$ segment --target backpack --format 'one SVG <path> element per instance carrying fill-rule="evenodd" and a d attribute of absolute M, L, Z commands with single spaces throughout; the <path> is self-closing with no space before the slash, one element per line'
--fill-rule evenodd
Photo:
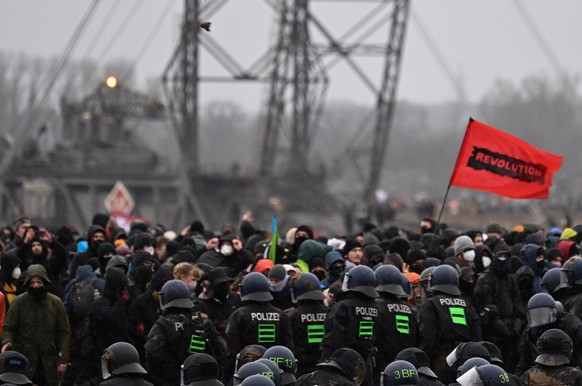
<path fill-rule="evenodd" d="M 98 294 L 94 285 L 97 279 L 93 279 L 89 280 L 85 280 L 81 282 L 75 282 L 71 287 L 66 296 L 65 302 L 67 310 L 72 322 L 81 322 L 85 320 L 92 306 L 94 300 Z"/>

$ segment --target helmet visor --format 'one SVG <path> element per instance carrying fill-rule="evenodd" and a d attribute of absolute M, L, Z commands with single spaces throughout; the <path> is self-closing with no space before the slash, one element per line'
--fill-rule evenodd
<path fill-rule="evenodd" d="M 539 307 L 541 308 L 536 308 L 528 310 L 527 313 L 528 327 L 534 327 L 543 326 L 551 323 L 557 320 L 557 311 L 555 308 L 545 307 Z"/>
<path fill-rule="evenodd" d="M 462 386 L 482 386 L 483 384 L 481 380 L 480 376 L 477 370 L 477 367 L 473 367 L 473 368 L 464 373 L 462 376 L 456 379 L 457 383 L 461 385 Z"/>

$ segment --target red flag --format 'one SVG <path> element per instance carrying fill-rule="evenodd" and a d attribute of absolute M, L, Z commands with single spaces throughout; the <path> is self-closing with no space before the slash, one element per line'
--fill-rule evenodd
<path fill-rule="evenodd" d="M 552 176 L 561 166 L 563 157 L 537 148 L 520 139 L 477 121 L 470 119 L 449 185 L 452 185 L 485 191 L 511 198 L 534 199 L 546 199 L 549 194 L 549 189 L 552 185 Z"/>

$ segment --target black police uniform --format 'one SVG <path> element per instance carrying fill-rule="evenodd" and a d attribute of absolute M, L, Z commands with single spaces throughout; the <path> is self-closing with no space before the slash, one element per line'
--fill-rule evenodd
<path fill-rule="evenodd" d="M 227 374 L 233 375 L 236 359 L 236 355 L 246 346 L 253 344 L 258 344 L 268 348 L 277 345 L 283 345 L 293 350 L 293 341 L 288 316 L 279 309 L 266 302 L 254 301 L 244 301 L 243 306 L 232 313 L 229 319 L 226 332 L 227 334 L 227 348 L 228 352 L 227 367 Z"/>
<path fill-rule="evenodd" d="M 380 296 L 376 301 L 380 306 L 380 315 L 376 343 L 378 350 L 376 357 L 376 374 L 375 378 L 379 378 L 380 374 L 390 362 L 394 361 L 397 354 L 405 348 L 418 346 L 419 340 L 417 317 L 416 312 L 404 301 L 395 295 L 384 292 L 380 292 Z"/>
<path fill-rule="evenodd" d="M 298 362 L 297 377 L 316 370 L 315 365 L 317 364 L 321 354 L 320 349 L 325 329 L 325 322 L 328 310 L 328 307 L 316 300 L 300 300 L 296 309 L 289 314 L 289 318 L 291 326 L 295 348 L 294 353 L 295 357 L 302 359 Z"/>
<path fill-rule="evenodd" d="M 218 333 L 210 320 L 200 317 L 198 312 L 192 313 L 189 309 L 175 308 L 168 308 L 164 316 L 160 317 L 156 322 L 149 333 L 145 347 L 149 371 L 155 384 L 159 386 L 180 384 L 180 366 L 189 355 L 196 353 L 205 353 L 215 357 L 218 363 L 225 363 L 226 353 L 224 341 Z"/>
<path fill-rule="evenodd" d="M 435 296 L 424 301 L 420 310 L 420 347 L 432 359 L 432 368 L 440 377 L 443 371 L 447 369 L 446 357 L 460 342 L 481 341 L 481 331 L 478 314 L 470 303 L 457 296 L 444 294 L 433 289 Z"/>
<path fill-rule="evenodd" d="M 327 359 L 336 349 L 343 347 L 351 348 L 356 351 L 363 357 L 366 364 L 367 371 L 366 378 L 362 385 L 371 385 L 372 383 L 374 353 L 380 312 L 380 307 L 373 298 L 367 296 L 359 292 L 351 291 L 346 294 L 344 299 L 337 302 L 331 307 L 325 322 L 325 334 L 323 338 L 321 358 L 323 360 Z M 299 361 L 302 359 L 298 357 Z"/>
<path fill-rule="evenodd" d="M 559 329 L 565 332 L 571 337 L 574 344 L 574 351 L 572 357 L 572 364 L 576 366 L 582 366 L 582 321 L 572 314 L 564 313 L 557 321 L 547 325 L 532 328 L 528 327 L 523 331 L 519 345 L 519 353 L 521 354 L 518 365 L 514 373 L 519 376 L 532 367 L 536 357 L 536 343 L 538 338 L 547 330 L 553 328 Z"/>

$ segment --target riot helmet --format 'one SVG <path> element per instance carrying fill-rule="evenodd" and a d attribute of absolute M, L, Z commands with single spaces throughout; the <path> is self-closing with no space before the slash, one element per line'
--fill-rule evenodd
<path fill-rule="evenodd" d="M 5 384 L 29 385 L 32 384 L 31 379 L 33 375 L 31 369 L 30 362 L 27 357 L 16 351 L 9 350 L 0 354 L 0 383 Z"/>
<path fill-rule="evenodd" d="M 542 278 L 541 285 L 544 290 L 551 295 L 562 289 L 570 287 L 570 271 L 564 269 L 558 268 L 552 268 L 546 272 Z"/>
<path fill-rule="evenodd" d="M 251 272 L 244 277 L 240 286 L 241 301 L 249 301 L 268 302 L 273 299 L 270 290 L 269 282 L 266 276 L 258 272 Z"/>
<path fill-rule="evenodd" d="M 536 357 L 535 362 L 548 366 L 557 366 L 569 364 L 571 360 L 573 351 L 573 342 L 570 336 L 560 329 L 549 329 L 542 334 L 537 340 L 536 347 L 538 356 Z"/>
<path fill-rule="evenodd" d="M 242 383 L 240 383 L 240 386 L 275 386 L 275 385 L 272 380 L 271 381 L 268 377 L 261 375 L 252 375 L 244 379 Z"/>
<path fill-rule="evenodd" d="M 528 302 L 527 313 L 528 327 L 536 327 L 551 324 L 557 320 L 557 310 L 555 302 L 552 296 L 545 293 L 539 293 L 532 296 Z"/>
<path fill-rule="evenodd" d="M 389 364 L 382 373 L 381 378 L 381 382 L 382 386 L 401 386 L 418 385 L 418 376 L 416 368 L 410 362 L 402 360 L 396 360 Z"/>
<path fill-rule="evenodd" d="M 292 298 L 294 302 L 301 300 L 322 300 L 326 297 L 321 290 L 320 282 L 316 275 L 312 273 L 306 272 L 298 275 L 291 286 Z"/>
<path fill-rule="evenodd" d="M 490 364 L 486 364 L 481 366 L 472 368 L 465 372 L 461 377 L 457 378 L 457 382 L 462 386 L 505 386 L 509 384 L 509 375 L 501 367 Z"/>
<path fill-rule="evenodd" d="M 344 291 L 352 291 L 361 293 L 369 297 L 374 298 L 378 297 L 378 293 L 374 287 L 376 282 L 374 271 L 369 266 L 359 265 L 346 272 L 344 278 L 342 289 Z"/>
<path fill-rule="evenodd" d="M 458 287 L 459 283 L 459 275 L 457 271 L 450 265 L 445 264 L 439 266 L 435 268 L 430 277 L 430 291 L 436 291 L 441 292 L 445 294 L 457 296 L 461 294 L 461 293 Z"/>
<path fill-rule="evenodd" d="M 162 309 L 165 310 L 169 308 L 179 308 L 190 309 L 195 307 L 190 298 L 188 287 L 185 283 L 180 280 L 174 279 L 175 280 L 170 280 L 163 285 L 160 294 L 160 300 L 162 305 Z"/>
<path fill-rule="evenodd" d="M 258 363 L 262 363 L 266 365 L 269 367 L 273 374 L 273 378 L 272 380 L 275 385 L 276 386 L 281 386 L 283 385 L 282 380 L 283 371 L 280 369 L 276 363 L 270 360 L 265 358 L 261 358 L 254 362 Z"/>
<path fill-rule="evenodd" d="M 245 379 L 252 375 L 262 375 L 273 381 L 274 377 L 274 373 L 272 371 L 265 363 L 260 363 L 254 362 L 247 363 L 240 367 L 234 375 L 233 382 L 233 386 L 237 386 L 241 384 Z"/>
<path fill-rule="evenodd" d="M 475 367 L 478 367 L 483 365 L 490 364 L 490 362 L 483 358 L 479 357 L 475 357 L 467 360 L 460 366 L 458 367 L 457 372 L 457 378 L 461 376 L 471 369 Z"/>
<path fill-rule="evenodd" d="M 292 351 L 288 348 L 284 346 L 279 345 L 271 347 L 264 352 L 263 357 L 272 361 L 277 364 L 279 368 L 283 371 L 282 379 L 283 381 L 283 385 L 293 384 L 296 380 L 295 376 L 297 369 L 297 361 Z"/>
<path fill-rule="evenodd" d="M 187 385 L 193 382 L 214 379 L 218 379 L 219 375 L 219 367 L 215 358 L 205 353 L 197 353 L 189 356 L 181 366 L 181 385 Z"/>
<path fill-rule="evenodd" d="M 391 265 L 381 265 L 375 270 L 376 284 L 376 288 L 378 292 L 383 292 L 388 293 L 399 296 L 404 296 L 405 294 L 401 284 L 403 275 L 395 266 Z"/>
<path fill-rule="evenodd" d="M 125 342 L 117 342 L 105 349 L 101 358 L 102 374 L 102 379 L 109 379 L 112 375 L 131 374 L 147 374 L 146 370 L 140 365 L 140 360 L 138 352 L 134 346 Z"/>

